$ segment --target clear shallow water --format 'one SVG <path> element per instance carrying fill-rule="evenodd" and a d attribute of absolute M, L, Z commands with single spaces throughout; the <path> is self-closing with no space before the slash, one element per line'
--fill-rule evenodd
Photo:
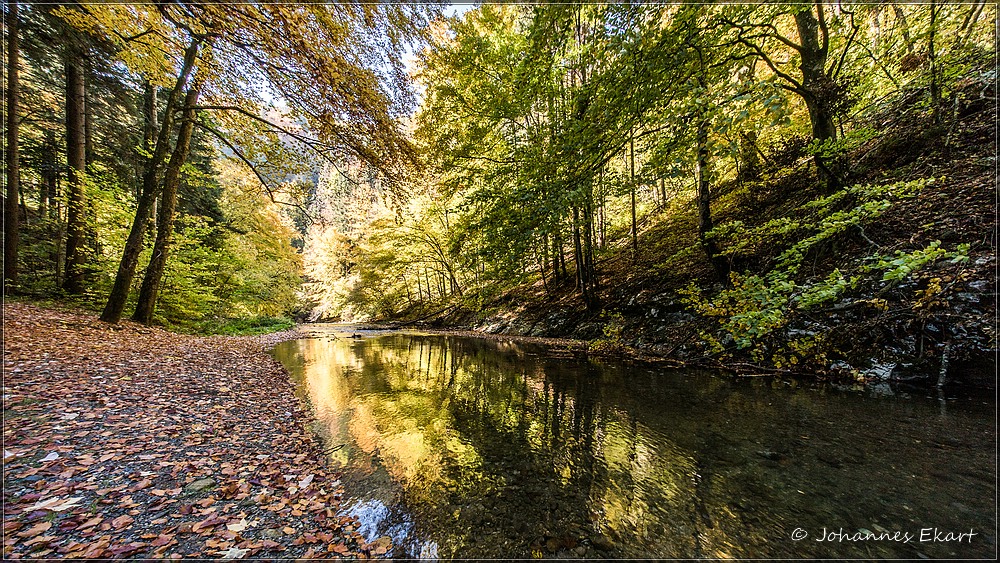
<path fill-rule="evenodd" d="M 318 415 L 317 430 L 334 450 L 330 458 L 344 467 L 349 509 L 358 516 L 367 539 L 392 536 L 399 556 L 431 557 L 853 557 L 857 558 L 992 557 L 996 552 L 996 414 L 993 399 L 943 399 L 891 392 L 863 393 L 805 387 L 759 379 L 738 381 L 706 373 L 631 366 L 608 360 L 581 360 L 564 351 L 517 343 L 408 332 L 364 331 L 336 325 L 307 326 L 309 338 L 280 344 L 273 353 L 291 372 Z"/>

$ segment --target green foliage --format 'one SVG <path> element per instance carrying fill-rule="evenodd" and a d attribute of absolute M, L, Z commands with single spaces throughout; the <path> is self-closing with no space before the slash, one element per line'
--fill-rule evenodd
<path fill-rule="evenodd" d="M 679 292 L 682 302 L 701 315 L 715 320 L 719 335 L 703 334 L 706 346 L 716 354 L 725 354 L 724 341 L 731 339 L 736 349 L 749 351 L 756 360 L 788 366 L 807 361 L 821 364 L 826 360 L 821 334 L 781 342 L 782 331 L 797 315 L 831 303 L 858 289 L 863 280 L 876 276 L 879 281 L 897 283 L 937 260 L 950 259 L 954 264 L 968 260 L 969 244 L 960 244 L 953 252 L 941 248 L 940 241 L 933 241 L 927 247 L 909 252 L 898 251 L 892 256 L 872 255 L 854 269 L 853 274 L 845 274 L 839 266 L 820 279 L 799 279 L 798 274 L 808 254 L 819 245 L 846 234 L 850 227 L 860 227 L 876 218 L 901 199 L 913 197 L 934 180 L 930 178 L 890 184 L 854 186 L 804 204 L 802 208 L 810 213 L 810 220 L 777 219 L 755 228 L 741 231 L 742 223 L 720 225 L 711 235 L 729 244 L 727 253 L 742 252 L 765 240 L 775 241 L 796 232 L 798 238 L 779 254 L 773 266 L 766 274 L 731 273 L 730 286 L 711 296 L 705 295 L 694 283 Z M 875 308 L 884 308 L 884 300 L 867 300 Z M 857 204 L 845 207 L 851 200 Z"/>
<path fill-rule="evenodd" d="M 878 136 L 879 133 L 874 128 L 866 127 L 851 130 L 846 134 L 835 139 L 831 138 L 823 140 L 815 139 L 808 145 L 806 149 L 807 153 L 817 156 L 827 161 L 839 158 L 853 151 L 865 143 Z"/>
<path fill-rule="evenodd" d="M 897 251 L 893 257 L 877 257 L 877 262 L 868 268 L 872 270 L 883 270 L 882 280 L 892 283 L 899 282 L 926 265 L 940 259 L 949 258 L 952 263 L 967 262 L 970 245 L 966 243 L 958 245 L 955 251 L 950 252 L 940 247 L 940 241 L 934 240 L 927 247 L 909 252 Z"/>
<path fill-rule="evenodd" d="M 847 289 L 856 289 L 861 279 L 860 275 L 848 278 L 842 274 L 839 268 L 835 268 L 827 278 L 803 289 L 801 293 L 795 298 L 799 309 L 806 311 L 820 305 L 828 303 L 838 299 Z"/>
<path fill-rule="evenodd" d="M 188 327 L 194 333 L 209 335 L 248 335 L 263 334 L 288 330 L 295 326 L 294 321 L 287 317 L 255 316 L 257 317 L 228 319 L 218 318 L 209 319 Z"/>
<path fill-rule="evenodd" d="M 600 318 L 602 325 L 603 338 L 596 339 L 588 343 L 588 350 L 593 353 L 602 354 L 609 354 L 622 353 L 626 347 L 624 340 L 624 332 L 625 324 L 624 316 L 619 312 L 602 311 Z"/>

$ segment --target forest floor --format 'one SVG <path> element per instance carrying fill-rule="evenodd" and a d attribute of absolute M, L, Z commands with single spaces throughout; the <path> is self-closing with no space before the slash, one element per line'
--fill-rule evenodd
<path fill-rule="evenodd" d="M 281 366 L 265 352 L 277 342 L 301 336 L 294 331 L 242 337 L 192 337 L 127 322 L 112 326 L 99 322 L 94 314 L 44 308 L 24 303 L 4 303 L 3 400 L 4 456 L 3 460 L 4 558 L 82 557 L 201 558 L 368 556 L 386 553 L 386 538 L 366 545 L 358 532 L 356 522 L 338 512 L 342 492 L 336 471 L 325 465 L 321 446 L 306 429 L 310 414 L 293 393 L 293 384 Z"/>

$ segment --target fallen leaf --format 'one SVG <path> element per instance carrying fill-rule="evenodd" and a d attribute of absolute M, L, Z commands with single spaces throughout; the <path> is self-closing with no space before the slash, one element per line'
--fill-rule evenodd
<path fill-rule="evenodd" d="M 222 559 L 240 559 L 244 558 L 249 551 L 249 549 L 241 549 L 232 547 L 222 554 Z"/>
<path fill-rule="evenodd" d="M 41 462 L 46 462 L 55 460 L 60 458 L 59 454 L 55 451 L 51 452 L 47 455 L 39 460 Z"/>
<path fill-rule="evenodd" d="M 60 511 L 65 510 L 74 506 L 82 500 L 82 497 L 74 497 L 66 499 L 62 499 L 61 497 L 55 497 L 38 503 L 25 510 L 26 512 L 30 512 L 38 510 L 45 510 Z"/>
<path fill-rule="evenodd" d="M 171 544 L 176 543 L 175 538 L 169 535 L 161 534 L 149 544 L 153 547 L 159 547 L 166 546 Z"/>
<path fill-rule="evenodd" d="M 298 482 L 298 486 L 301 490 L 305 488 L 310 484 L 311 484 L 314 478 L 314 474 L 310 474 Z"/>
<path fill-rule="evenodd" d="M 144 479 L 132 486 L 129 490 L 133 492 L 149 487 L 152 483 L 151 479 Z"/>
<path fill-rule="evenodd" d="M 19 537 L 25 538 L 29 537 L 36 536 L 48 530 L 52 527 L 52 522 L 41 522 L 26 530 L 20 532 L 16 534 Z"/>
<path fill-rule="evenodd" d="M 231 523 L 226 526 L 229 531 L 236 532 L 242 532 L 248 527 L 248 523 L 246 519 L 241 519 L 239 522 Z"/>
<path fill-rule="evenodd" d="M 97 516 L 88 520 L 80 525 L 78 529 L 81 530 L 95 526 L 101 522 L 104 518 Z"/>
<path fill-rule="evenodd" d="M 134 522 L 134 518 L 128 515 L 122 515 L 112 520 L 111 525 L 116 529 L 122 529 L 129 526 Z"/>

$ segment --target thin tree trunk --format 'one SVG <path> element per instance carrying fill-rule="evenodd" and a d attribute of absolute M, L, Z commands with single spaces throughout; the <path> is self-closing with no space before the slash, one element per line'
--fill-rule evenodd
<path fill-rule="evenodd" d="M 598 289 L 598 280 L 594 263 L 594 219 L 593 186 L 592 182 L 588 179 L 588 187 L 585 191 L 585 197 L 583 213 L 584 217 L 583 224 L 583 261 L 586 274 L 585 278 L 587 282 L 587 292 L 586 296 L 588 308 L 593 309 L 596 303 L 596 292 Z"/>
<path fill-rule="evenodd" d="M 147 160 L 154 149 L 154 145 L 158 134 L 157 111 L 157 93 L 158 87 L 147 81 L 144 99 L 144 108 L 145 120 L 143 134 L 143 160 Z M 147 229 L 151 231 L 155 226 L 155 222 L 157 214 L 157 201 L 154 201 L 148 222 Z M 141 181 L 136 184 L 136 198 L 139 199 L 141 192 Z M 140 163 L 139 177 L 142 178 L 142 167 Z"/>
<path fill-rule="evenodd" d="M 633 261 L 638 255 L 637 229 L 636 206 L 635 179 L 634 131 L 630 129 L 629 151 L 630 187 L 631 234 L 631 238 L 633 255 Z"/>
<path fill-rule="evenodd" d="M 586 288 L 585 269 L 582 256 L 581 240 L 579 222 L 579 211 L 578 207 L 574 205 L 572 209 L 572 225 L 573 247 L 573 254 L 576 271 L 575 273 L 576 289 L 581 291 L 586 299 Z"/>
<path fill-rule="evenodd" d="M 6 161 L 7 183 L 5 195 L 4 218 L 4 289 L 6 294 L 16 293 L 18 280 L 18 248 L 20 215 L 18 207 L 20 175 L 19 160 L 18 118 L 19 110 L 19 82 L 18 67 L 19 52 L 18 5 L 16 0 L 11 0 L 9 7 L 8 22 L 8 74 L 6 115 L 7 119 L 7 142 Z"/>
<path fill-rule="evenodd" d="M 158 195 L 157 173 L 169 150 L 170 134 L 173 123 L 173 111 L 181 92 L 185 87 L 189 75 L 193 67 L 201 43 L 201 39 L 194 39 L 185 52 L 184 63 L 175 85 L 167 100 L 163 123 L 159 130 L 155 147 L 144 169 L 142 186 L 136 212 L 123 252 L 112 290 L 100 318 L 105 322 L 116 323 L 120 320 L 131 286 L 142 245 L 143 236 L 146 229 L 146 221 L 154 202 Z"/>
<path fill-rule="evenodd" d="M 699 120 L 696 135 L 696 174 L 699 238 L 710 262 L 715 270 L 718 280 L 728 284 L 728 269 L 723 258 L 718 256 L 719 252 L 718 246 L 713 239 L 706 236 L 713 228 L 713 222 L 710 209 L 711 198 L 710 187 L 711 165 L 708 144 L 708 134 L 710 123 L 707 117 L 702 116 Z"/>
<path fill-rule="evenodd" d="M 932 109 L 932 117 L 934 125 L 941 125 L 941 92 L 938 74 L 937 63 L 937 54 L 935 51 L 935 42 L 937 27 L 937 17 L 939 9 L 934 0 L 930 1 L 930 16 L 928 42 L 928 56 L 930 75 L 930 90 Z"/>
<path fill-rule="evenodd" d="M 92 106 L 93 102 L 90 94 L 92 78 L 91 63 L 89 57 L 81 67 L 84 73 L 84 141 L 85 167 L 88 167 L 93 161 L 94 112 Z"/>
<path fill-rule="evenodd" d="M 423 267 L 424 275 L 424 280 L 427 291 L 428 297 L 428 301 L 432 300 L 431 286 L 428 271 L 426 265 Z"/>
<path fill-rule="evenodd" d="M 600 171 L 598 212 L 599 216 L 599 247 L 602 251 L 606 246 L 606 207 L 605 203 L 606 197 L 604 183 L 604 177 L 605 169 L 603 165 Z"/>
<path fill-rule="evenodd" d="M 71 294 L 78 294 L 83 291 L 84 279 L 84 263 L 83 246 L 86 233 L 85 170 L 85 90 L 83 69 L 77 53 L 70 51 L 67 55 L 65 67 L 66 73 L 66 137 L 69 191 L 67 217 L 67 235 L 65 251 L 65 273 L 62 287 Z"/>
<path fill-rule="evenodd" d="M 171 243 L 176 205 L 176 197 L 180 179 L 180 170 L 188 158 L 195 115 L 194 107 L 197 103 L 200 92 L 200 85 L 194 85 L 187 93 L 184 103 L 184 112 L 175 147 L 165 172 L 163 190 L 161 196 L 162 205 L 157 220 L 157 231 L 152 254 L 140 290 L 133 320 L 146 324 L 151 324 Z"/>
<path fill-rule="evenodd" d="M 40 221 L 46 220 L 53 211 L 55 204 L 55 186 L 57 174 L 56 169 L 56 150 L 54 136 L 54 131 L 47 129 L 45 141 L 42 147 L 42 160 L 40 172 L 41 180 L 38 193 L 39 201 L 38 215 Z"/>
<path fill-rule="evenodd" d="M 59 179 L 57 159 L 58 146 L 55 136 L 55 132 L 51 129 L 46 130 L 46 161 L 48 164 L 48 185 L 47 192 L 48 210 L 49 218 L 59 220 Z"/>
<path fill-rule="evenodd" d="M 567 271 L 561 231 L 556 236 L 554 243 L 560 269 L 561 279 L 564 280 L 568 278 L 568 273 Z"/>
<path fill-rule="evenodd" d="M 975 29 L 976 24 L 982 12 L 985 2 L 980 1 L 975 3 L 970 13 L 963 22 L 960 32 L 964 30 L 966 31 L 965 35 L 960 38 L 954 47 L 959 48 L 969 41 Z"/>

